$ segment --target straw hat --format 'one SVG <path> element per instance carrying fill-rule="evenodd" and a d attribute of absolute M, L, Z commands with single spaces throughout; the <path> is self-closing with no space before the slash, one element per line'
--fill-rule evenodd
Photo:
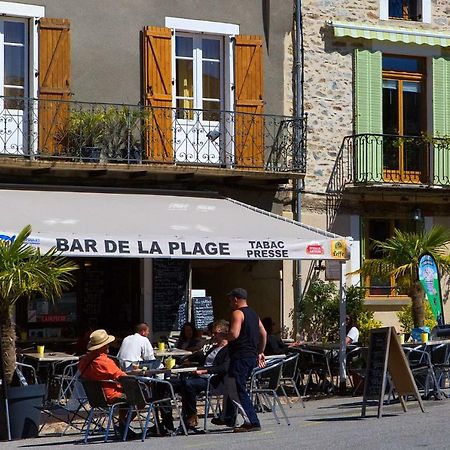
<path fill-rule="evenodd" d="M 102 347 L 107 345 L 115 340 L 115 337 L 112 335 L 108 335 L 108 333 L 103 329 L 98 329 L 91 333 L 89 342 L 87 346 L 87 350 L 90 351 L 96 350 Z"/>

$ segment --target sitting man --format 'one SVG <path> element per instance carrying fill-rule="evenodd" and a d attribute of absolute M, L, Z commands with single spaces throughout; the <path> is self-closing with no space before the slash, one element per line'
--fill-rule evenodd
<path fill-rule="evenodd" d="M 212 337 L 214 344 L 204 355 L 199 352 L 195 353 L 195 360 L 205 368 L 196 370 L 192 376 L 182 379 L 180 389 L 182 397 L 183 413 L 186 418 L 186 424 L 188 428 L 195 428 L 198 423 L 196 404 L 196 396 L 201 392 L 206 390 L 208 382 L 208 375 L 213 374 L 218 375 L 211 380 L 212 387 L 217 388 L 224 378 L 228 370 L 229 364 L 229 357 L 226 336 L 229 330 L 229 325 L 227 321 L 223 320 L 219 320 L 214 323 L 212 331 Z"/>
<path fill-rule="evenodd" d="M 154 351 L 148 337 L 150 333 L 150 327 L 145 323 L 140 323 L 135 328 L 135 333 L 126 337 L 123 341 L 117 355 L 123 366 L 126 371 L 129 371 L 132 367 L 132 362 L 143 362 L 153 360 L 155 360 Z"/>
<path fill-rule="evenodd" d="M 91 333 L 87 348 L 87 354 L 81 358 L 79 363 L 80 379 L 104 381 L 102 385 L 107 402 L 111 404 L 125 401 L 125 397 L 121 385 L 116 381 L 122 376 L 127 376 L 115 363 L 112 359 L 108 358 L 109 346 L 116 338 L 109 334 L 103 329 L 98 329 Z M 122 434 L 125 428 L 127 408 L 119 409 L 119 433 Z M 131 439 L 137 436 L 129 430 L 129 439 Z"/>

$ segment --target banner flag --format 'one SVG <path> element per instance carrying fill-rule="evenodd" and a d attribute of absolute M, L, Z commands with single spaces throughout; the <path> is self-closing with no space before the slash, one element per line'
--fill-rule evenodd
<path fill-rule="evenodd" d="M 439 325 L 444 325 L 444 321 L 442 297 L 440 283 L 440 277 L 438 268 L 435 260 L 432 255 L 426 253 L 419 258 L 418 271 L 419 280 L 423 288 L 434 315 Z"/>

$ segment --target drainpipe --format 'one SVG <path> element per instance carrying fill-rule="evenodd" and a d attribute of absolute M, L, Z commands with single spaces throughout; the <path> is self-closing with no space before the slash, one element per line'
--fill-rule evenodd
<path fill-rule="evenodd" d="M 294 75 L 295 91 L 294 99 L 295 129 L 295 148 L 296 156 L 294 159 L 299 167 L 302 155 L 300 153 L 303 134 L 302 122 L 304 115 L 303 89 L 304 85 L 304 56 L 303 33 L 302 10 L 302 4 L 301 0 L 295 0 L 295 29 L 294 62 Z M 299 330 L 299 309 L 302 292 L 301 260 L 294 260 L 294 297 L 296 313 L 296 326 L 298 332 Z M 294 219 L 301 223 L 302 197 L 302 192 L 304 188 L 304 179 L 296 179 L 294 182 Z"/>

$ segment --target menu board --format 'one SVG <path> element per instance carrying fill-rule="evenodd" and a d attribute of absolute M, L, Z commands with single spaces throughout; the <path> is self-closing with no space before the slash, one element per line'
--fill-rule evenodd
<path fill-rule="evenodd" d="M 193 297 L 192 302 L 193 318 L 196 329 L 202 330 L 206 329 L 208 324 L 214 321 L 214 316 L 212 298 L 208 296 L 203 297 Z"/>
<path fill-rule="evenodd" d="M 185 260 L 161 259 L 155 259 L 153 262 L 153 330 L 156 332 L 178 330 L 180 329 L 180 318 L 183 314 L 183 308 L 186 308 L 187 291 L 189 272 L 189 261 Z"/>

